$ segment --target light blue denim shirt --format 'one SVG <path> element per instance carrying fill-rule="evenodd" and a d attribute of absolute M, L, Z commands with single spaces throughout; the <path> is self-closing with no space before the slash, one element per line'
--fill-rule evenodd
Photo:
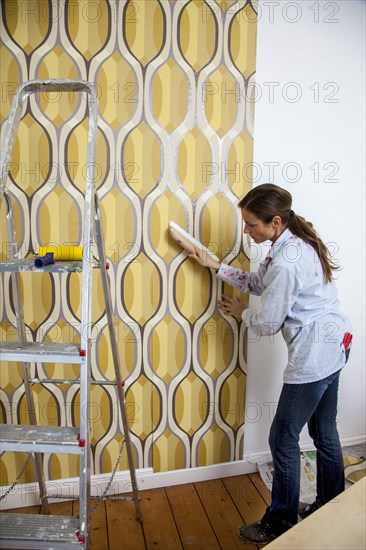
<path fill-rule="evenodd" d="M 345 351 L 342 341 L 346 332 L 352 332 L 349 320 L 340 310 L 335 282 L 325 283 L 321 264 L 315 250 L 309 245 L 286 229 L 276 241 L 256 272 L 250 273 L 222 264 L 217 274 L 218 278 L 246 293 L 261 296 L 261 304 L 258 311 L 245 308 L 242 317 L 249 330 L 253 331 L 258 335 L 271 335 L 281 331 L 288 348 L 288 363 L 284 373 L 284 383 L 307 383 L 322 379 L 342 368 L 346 363 Z"/>

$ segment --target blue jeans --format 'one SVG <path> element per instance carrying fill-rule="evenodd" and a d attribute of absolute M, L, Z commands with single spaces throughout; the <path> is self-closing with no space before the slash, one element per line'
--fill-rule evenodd
<path fill-rule="evenodd" d="M 336 423 L 339 378 L 340 370 L 322 380 L 311 383 L 299 384 L 284 384 L 270 432 L 269 440 L 274 466 L 274 475 L 272 491 L 272 500 L 269 512 L 276 518 L 288 524 L 296 524 L 297 520 L 300 492 L 300 459 L 299 436 L 302 429 L 306 423 L 317 450 L 317 502 L 322 505 L 331 500 L 344 490 L 344 470 L 342 454 Z"/>

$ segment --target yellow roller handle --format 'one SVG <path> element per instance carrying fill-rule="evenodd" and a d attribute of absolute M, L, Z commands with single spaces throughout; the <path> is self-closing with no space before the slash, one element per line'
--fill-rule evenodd
<path fill-rule="evenodd" d="M 54 260 L 83 260 L 83 247 L 79 246 L 55 246 L 51 245 L 49 246 L 44 246 L 39 248 L 38 255 L 43 256 L 48 253 L 54 253 Z"/>

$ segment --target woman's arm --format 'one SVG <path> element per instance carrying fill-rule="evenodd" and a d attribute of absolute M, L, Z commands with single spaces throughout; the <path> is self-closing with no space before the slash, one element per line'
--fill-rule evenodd
<path fill-rule="evenodd" d="M 217 271 L 220 269 L 221 263 L 208 254 L 202 250 L 195 248 L 195 252 L 189 254 L 189 257 L 195 260 L 196 262 L 205 267 L 211 268 Z"/>
<path fill-rule="evenodd" d="M 260 266 L 257 272 L 250 273 L 230 266 L 222 263 L 221 264 L 217 274 L 217 277 L 230 285 L 237 288 L 242 292 L 260 296 L 265 289 L 263 282 L 263 278 L 265 271 L 264 266 Z"/>
<path fill-rule="evenodd" d="M 265 288 L 263 284 L 263 277 L 266 271 L 266 267 L 264 263 L 260 265 L 258 271 L 254 273 L 245 272 L 244 270 L 234 268 L 226 264 L 221 263 L 199 249 L 197 247 L 194 253 L 189 254 L 189 257 L 193 259 L 202 266 L 214 269 L 217 273 L 217 277 L 232 286 L 237 288 L 242 292 L 257 295 L 261 295 Z"/>

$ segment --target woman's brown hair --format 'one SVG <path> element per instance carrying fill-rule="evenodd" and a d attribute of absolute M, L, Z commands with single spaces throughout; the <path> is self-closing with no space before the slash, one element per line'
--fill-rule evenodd
<path fill-rule="evenodd" d="M 297 215 L 292 209 L 292 196 L 288 191 L 274 184 L 263 184 L 253 188 L 239 203 L 238 206 L 249 211 L 264 223 L 270 223 L 275 216 L 279 216 L 284 224 L 286 224 L 292 233 L 310 245 L 316 252 L 322 266 L 325 282 L 331 282 L 333 278 L 333 271 L 340 268 L 332 258 L 327 248 L 316 232 L 311 223 L 301 216 Z"/>

